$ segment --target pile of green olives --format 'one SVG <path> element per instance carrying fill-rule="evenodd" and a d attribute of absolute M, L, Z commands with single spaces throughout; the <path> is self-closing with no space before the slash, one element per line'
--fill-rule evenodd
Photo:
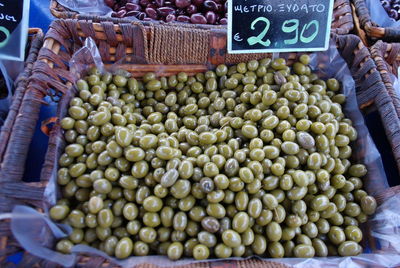
<path fill-rule="evenodd" d="M 59 160 L 57 179 L 63 197 L 48 211 L 51 219 L 70 225 L 73 229 L 69 236 L 57 242 L 56 249 L 67 254 L 76 243 L 90 245 L 120 259 L 151 254 L 166 255 L 173 261 L 187 256 L 196 259 L 260 256 L 278 258 L 286 257 L 349 256 L 360 254 L 363 250 L 359 244 L 363 236 L 360 227 L 376 209 L 376 201 L 363 190 L 363 178 L 368 171 L 364 165 L 351 162 L 352 149 L 351 142 L 357 140 L 357 132 L 350 119 L 346 118 L 341 106 L 347 99 L 340 92 L 340 83 L 335 79 L 321 80 L 309 67 L 310 56 L 302 55 L 290 68 L 284 58 L 256 60 L 231 66 L 219 65 L 215 70 L 190 76 L 183 72 L 167 77 L 156 77 L 156 73 L 148 73 L 138 80 L 125 71 L 100 73 L 96 68 L 90 69 L 87 76 L 76 82 L 77 94 L 70 102 L 67 116 L 60 121 L 67 145 Z"/>

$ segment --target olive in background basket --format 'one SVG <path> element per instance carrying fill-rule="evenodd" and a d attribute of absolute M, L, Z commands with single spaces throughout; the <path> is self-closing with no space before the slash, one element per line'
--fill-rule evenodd
<path fill-rule="evenodd" d="M 159 21 L 172 22 L 174 21 L 179 22 L 199 24 L 223 25 L 227 24 L 227 20 L 226 16 L 227 12 L 227 0 L 221 0 L 157 0 L 105 0 L 106 5 L 107 5 L 114 10 L 111 16 L 120 18 L 127 17 L 135 17 L 140 20 L 149 21 L 154 20 Z"/>
<path fill-rule="evenodd" d="M 400 17 L 400 1 L 398 0 L 381 0 L 381 3 L 386 12 L 388 13 L 389 17 L 397 21 Z"/>

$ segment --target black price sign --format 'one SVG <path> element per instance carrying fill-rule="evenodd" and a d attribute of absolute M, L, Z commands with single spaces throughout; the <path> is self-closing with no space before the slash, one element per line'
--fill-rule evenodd
<path fill-rule="evenodd" d="M 333 0 L 228 0 L 228 53 L 254 53 L 275 52 L 308 51 L 322 51 L 328 49 L 333 7 Z"/>
<path fill-rule="evenodd" d="M 20 60 L 24 60 L 25 47 L 28 31 L 28 26 L 29 0 L 0 0 L 0 59 Z"/>

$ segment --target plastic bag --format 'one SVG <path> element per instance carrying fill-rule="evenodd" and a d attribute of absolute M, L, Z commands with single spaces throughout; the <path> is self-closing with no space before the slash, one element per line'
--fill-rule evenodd
<path fill-rule="evenodd" d="M 105 6 L 104 0 L 57 0 L 58 3 L 67 8 L 74 11 L 85 14 L 101 15 L 105 16 L 103 15 L 111 16 L 112 9 L 106 5 Z"/>
<path fill-rule="evenodd" d="M 380 26 L 383 27 L 400 27 L 400 21 L 397 21 L 389 17 L 388 13 L 386 11 L 383 7 L 380 1 L 381 0 L 365 0 L 366 5 L 370 13 L 371 19 Z"/>
<path fill-rule="evenodd" d="M 83 245 L 74 246 L 70 255 L 65 255 L 51 250 L 54 243 L 45 243 L 51 237 L 67 236 L 67 232 L 63 230 L 63 226 L 50 221 L 47 213 L 41 214 L 34 210 L 18 206 L 14 210 L 11 224 L 13 233 L 22 246 L 30 253 L 66 266 L 75 262 L 78 253 L 84 253 L 85 255 L 102 256 L 121 266 L 126 267 L 146 263 L 162 266 L 176 266 L 200 262 L 192 259 L 184 259 L 177 261 L 172 261 L 164 256 L 131 257 L 124 260 L 117 260 L 94 248 Z M 380 205 L 375 215 L 368 221 L 368 229 L 364 231 L 364 236 L 370 238 L 376 246 L 372 248 L 364 245 L 364 253 L 354 257 L 333 257 L 305 259 L 299 258 L 265 259 L 269 261 L 281 263 L 298 267 L 303 267 L 335 265 L 341 267 L 359 267 L 363 265 L 392 266 L 400 265 L 400 260 L 399 256 L 400 226 L 398 207 L 400 206 L 400 196 L 395 196 Z M 364 119 L 359 111 L 355 94 L 355 83 L 346 64 L 337 51 L 336 47 L 333 43 L 328 51 L 315 53 L 311 57 L 313 70 L 317 71 L 321 77 L 335 77 L 342 83 L 343 93 L 348 97 L 344 109 L 346 116 L 352 119 L 360 137 L 353 148 L 354 159 L 368 165 L 369 171 L 365 179 L 367 191 L 371 194 L 378 194 L 383 192 L 388 186 L 381 159 L 364 123 Z M 97 58 L 98 50 L 89 43 L 93 41 L 86 41 L 85 53 L 90 50 L 93 56 L 91 62 L 89 57 L 85 57 L 85 63 L 79 62 L 73 56 L 71 70 L 81 70 L 97 63 L 99 68 L 104 68 Z M 56 182 L 58 157 L 57 155 L 52 177 L 46 188 L 44 200 L 47 209 L 56 202 L 58 192 Z M 64 95 L 64 99 L 59 106 L 58 117 L 62 118 L 66 112 L 69 99 L 73 97 L 75 92 L 71 90 Z M 40 237 L 43 247 L 32 241 L 38 234 L 43 234 L 43 229 L 48 232 Z M 56 151 L 61 152 L 64 145 L 62 140 L 58 139 Z M 380 183 L 376 183 L 375 177 L 384 178 Z M 221 259 L 207 260 L 201 262 L 220 261 Z M 21 214 L 29 218 L 29 221 L 22 219 Z M 244 258 L 230 258 L 224 260 L 238 260 Z M 289 54 L 281 53 L 279 57 L 285 57 Z M 378 251 L 384 249 L 384 253 Z M 81 49 L 78 53 L 83 53 Z"/>

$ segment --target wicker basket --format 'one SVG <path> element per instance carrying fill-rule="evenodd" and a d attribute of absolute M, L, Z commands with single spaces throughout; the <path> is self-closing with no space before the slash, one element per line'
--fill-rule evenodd
<path fill-rule="evenodd" d="M 335 0 L 332 21 L 332 31 L 338 34 L 348 34 L 354 27 L 351 7 L 350 4 L 350 0 Z M 110 17 L 100 16 L 92 16 L 84 14 L 79 13 L 68 9 L 57 2 L 57 0 L 50 0 L 50 10 L 53 16 L 57 18 L 68 19 L 90 20 L 95 22 L 106 21 L 110 21 Z M 198 25 L 199 27 L 203 27 L 216 28 L 216 29 L 221 28 L 220 26 L 206 25 Z M 116 23 L 130 21 L 126 18 L 122 19 L 116 19 L 114 20 Z M 177 25 L 184 25 L 186 24 L 181 23 Z M 177 23 L 174 23 L 170 25 L 176 25 Z"/>
<path fill-rule="evenodd" d="M 24 151 L 28 149 L 29 143 L 21 144 L 17 141 L 11 141 L 16 127 L 30 128 L 34 128 L 36 122 L 32 121 L 28 121 L 23 125 L 18 123 L 22 109 L 26 106 L 30 106 L 30 100 L 28 86 L 30 77 L 32 73 L 34 63 L 36 60 L 40 49 L 43 43 L 43 32 L 40 29 L 34 28 L 29 29 L 29 36 L 28 40 L 29 44 L 29 51 L 26 57 L 24 68 L 15 81 L 15 90 L 10 109 L 4 124 L 1 129 L 0 136 L 0 161 L 1 165 L 0 170 L 0 174 L 8 161 L 3 160 L 10 158 L 12 153 L 19 155 L 20 150 Z M 12 195 L 7 195 L 2 191 L 0 191 L 0 213 L 9 212 L 17 202 Z M 11 233 L 7 222 L 2 221 L 0 224 L 0 247 L 3 251 L 5 247 L 5 242 Z M 3 173 L 0 177 L 0 188 L 14 186 Z M 19 182 L 16 186 L 17 188 L 22 186 L 21 179 L 22 175 L 14 182 Z M 16 148 L 10 153 L 6 153 L 10 147 Z M 24 165 L 24 163 L 18 162 L 17 166 Z M 1 259 L 4 254 L 0 254 L 0 261 Z M 13 167 L 15 170 L 15 162 Z M 21 187 L 19 191 L 23 190 Z"/>
<path fill-rule="evenodd" d="M 400 96 L 396 93 L 392 82 L 391 75 L 398 77 L 398 69 L 400 66 L 400 43 L 386 43 L 382 41 L 378 41 L 370 49 L 372 56 L 376 63 L 378 69 L 381 75 L 383 81 L 387 89 L 390 96 L 392 97 L 395 108 L 398 115 L 400 118 Z"/>
<path fill-rule="evenodd" d="M 33 65 L 37 58 L 38 53 L 42 45 L 44 36 L 42 30 L 34 27 L 29 30 L 29 50 L 24 66 L 24 70 L 18 76 L 14 83 L 15 87 L 15 92 L 13 98 L 11 107 L 5 122 L 1 129 L 0 136 L 0 164 L 4 156 L 5 150 L 7 146 L 10 135 L 24 96 L 28 83 L 28 79 L 32 73 Z"/>
<path fill-rule="evenodd" d="M 144 54 L 142 50 L 137 51 L 133 48 L 136 43 L 123 34 L 138 30 L 136 26 L 122 24 L 118 26 L 111 26 L 114 31 L 114 36 L 108 31 L 106 35 L 101 29 L 105 24 L 94 25 L 89 22 L 80 22 L 73 20 L 53 22 L 46 36 L 44 44 L 34 68 L 34 73 L 31 78 L 30 89 L 36 93 L 34 106 L 39 105 L 41 96 L 47 94 L 50 87 L 60 93 L 64 93 L 61 99 L 58 112 L 60 118 L 64 112 L 69 100 L 73 95 L 72 86 L 75 77 L 69 71 L 68 63 L 74 52 L 82 46 L 82 39 L 87 36 L 85 31 L 91 33 L 101 51 L 103 61 L 111 63 L 125 56 L 128 61 L 133 59 L 138 52 Z M 356 84 L 357 96 L 358 101 L 361 106 L 376 106 L 385 125 L 386 134 L 389 140 L 393 141 L 393 136 L 400 128 L 400 124 L 390 97 L 385 89 L 380 76 L 376 71 L 376 66 L 367 49 L 356 36 L 349 35 L 336 36 L 337 46 L 343 58 L 347 61 Z M 18 179 L 5 179 L 0 190 L 6 198 L 1 204 L 28 204 L 42 212 L 45 205 L 41 201 L 44 187 L 48 182 L 54 168 L 54 159 L 62 149 L 63 137 L 59 123 L 56 123 L 50 134 L 50 139 L 45 163 L 42 170 L 41 183 L 24 183 Z M 384 179 L 378 176 L 367 182 L 369 190 L 373 189 L 378 200 L 382 202 L 388 197 L 400 192 L 398 188 L 386 189 Z M 187 266 L 191 267 L 213 267 L 217 266 L 228 267 L 250 267 L 279 266 L 279 264 L 266 262 L 258 260 L 248 260 L 244 261 L 236 261 L 223 264 L 207 263 Z M 1 235 L 0 252 L 7 256 L 19 249 L 17 243 L 10 234 L 7 226 L 3 226 Z M 162 76 L 184 71 L 191 73 L 201 72 L 207 70 L 208 66 L 199 64 L 192 65 L 175 65 L 163 66 Z M 78 267 L 112 267 L 114 266 L 100 257 L 80 256 Z M 136 76 L 141 76 L 144 72 L 160 70 L 160 66 L 152 64 L 145 65 L 129 64 L 122 66 Z M 40 267 L 54 267 L 54 264 L 39 259 L 25 251 L 21 267 L 30 267 L 36 265 Z M 218 45 L 218 49 L 226 49 L 225 35 L 215 36 L 214 44 Z M 213 57 L 214 64 L 221 63 L 229 57 L 225 55 L 220 57 Z M 30 116 L 30 120 L 36 121 L 38 111 L 33 109 Z M 52 247 L 54 242 L 46 237 L 45 245 Z M 231 58 L 230 62 L 241 62 L 243 58 Z M 210 58 L 208 50 L 204 59 L 205 63 Z M 291 53 L 289 60 L 296 58 L 297 54 Z M 14 172 L 21 168 L 15 163 Z M 90 27 L 96 27 L 97 32 L 92 32 Z M 246 55 L 247 58 L 254 58 L 254 55 Z M 154 265 L 144 265 L 149 268 Z M 115 39 L 106 38 L 111 36 Z M 122 34 L 120 29 L 124 29 Z M 128 38 L 132 42 L 127 42 Z"/>
<path fill-rule="evenodd" d="M 371 19 L 370 13 L 366 5 L 365 0 L 353 0 L 353 15 L 355 22 L 355 30 L 358 34 L 366 46 L 372 43 L 377 40 L 382 40 L 388 42 L 400 42 L 400 28 L 396 27 L 381 27 Z"/>

